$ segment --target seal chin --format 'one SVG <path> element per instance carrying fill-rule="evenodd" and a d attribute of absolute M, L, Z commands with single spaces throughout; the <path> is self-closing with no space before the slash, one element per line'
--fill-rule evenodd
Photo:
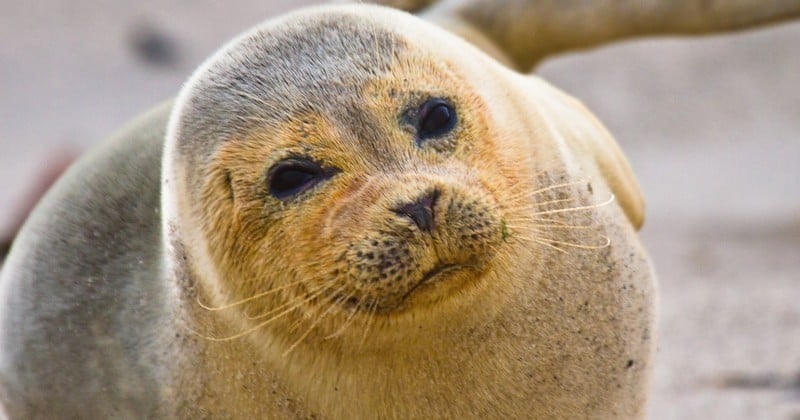
<path fill-rule="evenodd" d="M 459 291 L 479 282 L 483 274 L 481 267 L 473 264 L 455 263 L 441 263 L 425 273 L 397 302 L 392 308 L 384 308 L 384 313 L 403 312 L 416 308 L 438 306 L 444 301 L 459 295 Z"/>
<path fill-rule="evenodd" d="M 431 285 L 437 282 L 444 281 L 444 278 L 455 272 L 467 268 L 463 265 L 457 264 L 444 263 L 436 266 L 424 274 L 420 281 L 415 285 L 403 296 L 403 300 L 405 300 L 417 290 L 421 287 L 427 285 Z"/>

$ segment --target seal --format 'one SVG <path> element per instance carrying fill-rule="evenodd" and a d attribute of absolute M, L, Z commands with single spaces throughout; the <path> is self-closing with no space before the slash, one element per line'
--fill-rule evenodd
<path fill-rule="evenodd" d="M 376 6 L 350 5 L 307 9 L 266 22 L 227 44 L 195 71 L 175 101 L 150 112 L 69 170 L 35 211 L 12 248 L 0 280 L 0 383 L 4 408 L 11 417 L 71 417 L 450 418 L 459 417 L 532 418 L 636 418 L 644 415 L 654 348 L 654 277 L 636 232 L 644 217 L 637 181 L 611 135 L 580 103 L 539 79 L 511 71 L 460 38 L 407 14 Z"/>

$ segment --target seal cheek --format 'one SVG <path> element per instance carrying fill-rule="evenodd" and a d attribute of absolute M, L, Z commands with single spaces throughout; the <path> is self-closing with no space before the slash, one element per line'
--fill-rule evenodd
<path fill-rule="evenodd" d="M 410 279 L 418 278 L 423 269 L 423 264 L 427 265 L 429 257 L 425 254 L 425 247 L 418 241 L 401 239 L 396 236 L 377 233 L 363 240 L 351 245 L 347 253 L 347 263 L 349 267 L 346 281 L 353 294 L 358 295 L 360 300 L 365 304 L 384 312 L 390 310 L 398 305 L 410 287 L 409 283 Z"/>
<path fill-rule="evenodd" d="M 451 194 L 449 199 L 442 200 L 442 213 L 441 217 L 447 221 L 446 228 L 440 229 L 437 236 L 437 252 L 442 260 L 459 262 L 477 267 L 484 265 L 492 258 L 497 248 L 502 241 L 502 224 L 499 212 L 488 196 L 472 190 L 456 190 Z"/>

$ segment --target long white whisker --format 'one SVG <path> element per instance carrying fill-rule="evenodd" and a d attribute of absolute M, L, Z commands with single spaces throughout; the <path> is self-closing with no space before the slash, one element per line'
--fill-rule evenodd
<path fill-rule="evenodd" d="M 532 241 L 548 247 L 560 252 L 568 255 L 570 253 L 569 252 L 549 243 L 539 240 L 531 238 L 526 238 Z"/>
<path fill-rule="evenodd" d="M 594 245 L 580 244 L 566 241 L 562 241 L 544 237 L 537 236 L 533 237 L 528 237 L 524 236 L 518 237 L 520 238 L 534 241 L 539 242 L 546 242 L 551 245 L 561 245 L 576 248 L 591 250 L 603 249 L 608 247 L 611 243 L 610 238 L 602 234 L 603 244 L 599 245 Z"/>
<path fill-rule="evenodd" d="M 301 301 L 282 312 L 252 327 L 233 335 L 225 337 L 216 337 L 206 336 L 195 331 L 196 334 L 209 341 L 218 342 L 230 341 L 247 335 L 265 326 L 295 309 L 305 303 L 314 298 L 316 296 L 312 296 L 311 298 Z"/>
<path fill-rule="evenodd" d="M 272 313 L 276 311 L 298 302 L 298 305 L 292 307 L 296 307 L 300 304 L 305 303 L 314 299 L 320 296 L 327 290 L 331 287 L 327 283 L 319 286 L 315 288 L 311 291 L 306 299 L 299 301 L 289 301 L 274 308 L 263 314 L 252 316 L 245 312 L 247 319 L 252 320 L 259 319 L 268 316 Z"/>
<path fill-rule="evenodd" d="M 254 295 L 231 303 L 215 307 L 204 304 L 197 296 L 196 300 L 199 306 L 206 310 L 211 311 L 218 311 L 238 306 L 256 299 L 275 293 L 279 291 L 295 285 L 301 283 L 301 281 L 295 281 L 297 282 L 292 282 Z"/>
<path fill-rule="evenodd" d="M 312 324 L 303 335 L 292 344 L 287 350 L 282 353 L 282 357 L 286 356 L 293 351 L 295 347 L 307 337 L 310 333 L 322 320 L 326 318 L 332 309 L 337 305 L 331 304 L 321 315 L 317 315 L 316 318 Z M 346 286 L 342 286 L 331 294 L 334 295 L 344 288 Z"/>
<path fill-rule="evenodd" d="M 363 300 L 363 295 L 348 316 L 344 324 L 338 329 L 336 331 L 325 337 L 326 340 L 331 339 L 337 336 L 345 331 L 355 317 L 355 316 L 358 311 Z M 354 293 L 354 292 L 347 296 L 344 301 L 350 299 Z"/>
<path fill-rule="evenodd" d="M 532 213 L 532 215 L 543 215 L 570 212 L 592 209 L 602 207 L 611 204 L 615 199 L 613 193 L 610 198 L 604 202 L 592 205 L 583 206 L 552 210 L 543 211 Z"/>
<path fill-rule="evenodd" d="M 540 194 L 541 193 L 559 188 L 561 188 L 580 184 L 585 183 L 590 181 L 590 179 L 582 179 L 566 183 L 551 185 L 547 187 L 541 188 L 530 193 L 530 195 Z"/>
<path fill-rule="evenodd" d="M 370 329 L 375 317 L 375 308 L 377 305 L 377 301 L 373 301 L 370 305 L 368 311 L 368 318 L 365 327 L 360 346 L 363 346 L 366 341 L 366 337 L 367 337 L 369 329 Z"/>
<path fill-rule="evenodd" d="M 512 230 L 542 231 L 546 231 L 542 228 L 564 229 L 579 230 L 592 230 L 599 229 L 603 226 L 583 225 L 573 225 L 551 224 L 532 224 L 530 225 L 507 225 L 508 228 Z"/>

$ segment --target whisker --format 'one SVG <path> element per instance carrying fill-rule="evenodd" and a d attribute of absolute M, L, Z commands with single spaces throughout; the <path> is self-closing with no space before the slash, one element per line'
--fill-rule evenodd
<path fill-rule="evenodd" d="M 579 198 L 572 197 L 574 198 L 557 199 L 541 202 L 537 202 L 535 201 L 523 204 L 507 201 L 503 204 L 507 208 L 512 208 L 517 211 L 531 210 L 538 209 L 545 206 L 550 205 L 561 203 L 574 202 Z"/>
<path fill-rule="evenodd" d="M 577 225 L 555 224 L 531 224 L 529 225 L 507 225 L 508 228 L 512 230 L 520 230 L 539 231 L 543 230 L 538 228 L 542 228 L 569 229 L 578 230 L 586 230 L 599 229 L 603 226 L 585 225 Z"/>
<path fill-rule="evenodd" d="M 580 179 L 576 181 L 552 185 L 535 190 L 529 194 L 532 195 L 538 194 L 559 188 L 563 188 L 588 182 L 590 181 L 589 177 L 584 179 Z"/>
<path fill-rule="evenodd" d="M 614 195 L 612 194 L 609 199 L 601 203 L 591 205 L 575 207 L 559 209 L 542 211 L 533 213 L 532 215 L 542 215 L 553 214 L 586 210 L 602 207 L 611 204 L 615 199 Z"/>
<path fill-rule="evenodd" d="M 546 242 L 549 244 L 561 245 L 576 248 L 591 250 L 603 249 L 608 247 L 611 243 L 610 238 L 604 235 L 602 235 L 604 242 L 602 245 L 594 245 L 580 244 L 566 241 L 562 241 L 549 238 L 541 237 L 527 237 L 523 236 L 520 238 L 540 242 Z"/>
<path fill-rule="evenodd" d="M 542 206 L 554 204 L 558 203 L 571 202 L 577 200 L 577 198 L 567 198 L 565 199 L 558 199 L 542 202 L 534 202 L 535 207 L 536 206 Z"/>
<path fill-rule="evenodd" d="M 545 242 L 544 241 L 531 238 L 524 238 L 532 241 L 548 247 L 553 249 L 559 252 L 569 255 L 569 252 L 556 246 L 549 243 Z"/>
<path fill-rule="evenodd" d="M 321 315 L 317 315 L 314 321 L 304 334 L 291 345 L 287 350 L 282 353 L 282 357 L 285 357 L 293 351 L 295 347 L 307 337 L 310 333 L 321 321 L 327 317 L 330 312 L 335 306 L 335 304 L 331 304 Z M 340 290 L 342 290 L 345 286 L 343 285 L 342 287 L 332 293 L 334 295 Z"/>
<path fill-rule="evenodd" d="M 375 309 L 377 305 L 377 301 L 373 301 L 370 305 L 368 311 L 368 317 L 362 337 L 361 341 L 360 346 L 364 347 L 363 346 L 366 341 L 366 338 L 368 334 L 369 329 L 370 329 L 375 317 L 376 317 Z"/>
<path fill-rule="evenodd" d="M 268 295 L 287 288 L 293 286 L 302 282 L 303 281 L 295 281 L 269 290 L 264 292 L 261 292 L 252 296 L 227 304 L 215 307 L 210 306 L 203 303 L 198 296 L 196 300 L 199 306 L 206 310 L 211 311 L 218 311 L 238 306 L 251 301 Z"/>
<path fill-rule="evenodd" d="M 578 199 L 577 197 L 561 198 L 555 198 L 551 200 L 547 201 L 536 201 L 532 196 L 527 194 L 518 195 L 511 199 L 508 199 L 503 202 L 505 204 L 517 204 L 528 201 L 531 205 L 536 206 L 545 206 L 549 204 L 564 203 L 562 202 L 574 201 Z"/>
<path fill-rule="evenodd" d="M 567 225 L 567 223 L 563 221 L 555 219 L 548 218 L 528 217 L 521 216 L 519 217 L 511 217 L 503 219 L 506 221 L 520 221 L 524 222 L 531 221 L 547 222 L 556 224 L 561 225 Z"/>
<path fill-rule="evenodd" d="M 579 206 L 568 206 L 559 208 L 551 209 L 542 209 L 543 205 L 552 204 L 551 202 L 545 202 L 543 203 L 534 203 L 513 207 L 513 211 L 519 212 L 534 211 L 533 215 L 534 214 L 539 214 L 539 212 L 554 210 L 560 210 L 570 208 L 575 208 Z M 566 199 L 562 202 L 571 201 L 575 201 L 578 199 Z M 562 200 L 553 200 L 553 204 L 555 202 Z"/>
<path fill-rule="evenodd" d="M 302 301 L 280 313 L 252 327 L 238 333 L 225 337 L 213 337 L 205 335 L 195 332 L 203 338 L 210 341 L 217 342 L 231 341 L 240 338 L 249 334 L 267 325 L 277 319 L 278 319 L 306 302 L 311 299 L 310 297 L 308 300 Z"/>
<path fill-rule="evenodd" d="M 313 300 L 314 298 L 318 298 L 327 292 L 330 288 L 323 285 L 313 290 L 309 300 Z M 261 314 L 255 317 L 247 315 L 248 319 L 255 319 L 267 316 L 272 313 L 293 303 L 292 301 L 291 301 L 271 310 L 264 314 Z M 293 332 L 302 325 L 305 320 L 304 317 L 298 317 L 298 319 L 290 325 L 287 329 L 288 331 Z M 328 294 L 328 296 L 334 296 L 346 286 L 341 286 L 341 287 Z M 308 299 L 304 302 L 300 302 L 303 303 L 308 302 Z M 329 282 L 329 284 L 334 284 L 333 282 Z M 313 306 L 312 309 L 317 310 Z"/>
<path fill-rule="evenodd" d="M 295 303 L 291 300 L 276 307 L 265 313 L 258 315 L 252 316 L 245 312 L 245 314 L 248 320 L 253 320 L 262 318 L 268 316 L 272 313 Z M 330 287 L 324 284 L 313 289 L 309 294 L 308 299 L 300 301 L 300 303 L 304 303 L 314 299 L 318 297 L 323 293 Z"/>
<path fill-rule="evenodd" d="M 280 318 L 300 306 L 315 298 L 320 294 L 329 289 L 329 287 L 326 287 L 318 293 L 298 302 L 282 312 L 252 327 L 238 333 L 225 337 L 215 337 L 207 336 L 193 330 L 194 333 L 207 340 L 214 342 L 218 342 L 231 341 L 247 335 L 259 329 Z M 261 316 L 250 319 L 260 318 Z"/>
<path fill-rule="evenodd" d="M 342 326 L 334 332 L 323 338 L 327 340 L 331 339 L 343 333 L 346 329 L 351 323 L 359 309 L 361 304 L 363 300 L 363 295 L 350 313 Z M 355 291 L 350 294 L 350 295 L 346 297 L 344 301 L 348 300 L 353 295 Z"/>

